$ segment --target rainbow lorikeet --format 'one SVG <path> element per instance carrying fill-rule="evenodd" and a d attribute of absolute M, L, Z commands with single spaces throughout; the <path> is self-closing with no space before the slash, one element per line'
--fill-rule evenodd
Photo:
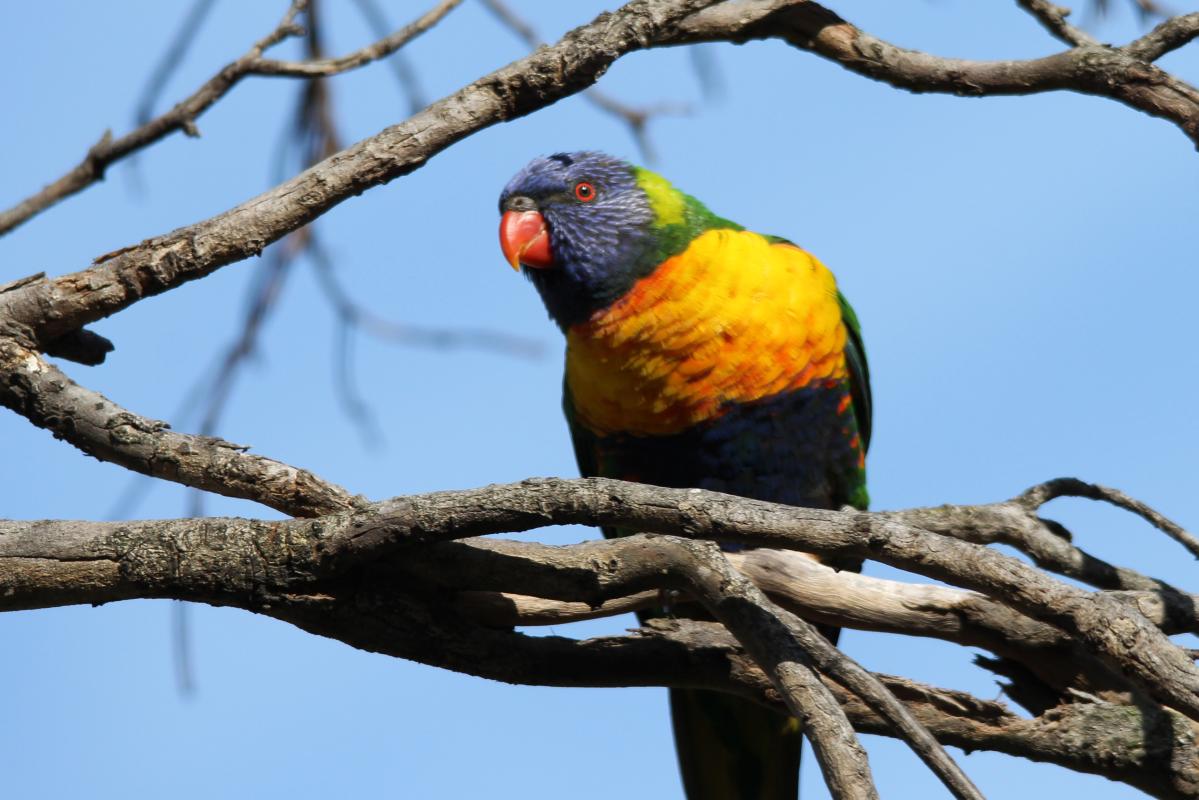
<path fill-rule="evenodd" d="M 674 487 L 699 487 L 770 501 L 813 507 L 867 506 L 864 459 L 870 433 L 870 396 L 867 366 L 857 318 L 821 262 L 785 239 L 757 234 L 718 216 L 656 174 L 597 152 L 576 152 L 535 159 L 514 177 L 501 194 L 500 242 L 508 262 L 526 273 L 567 340 L 564 407 L 581 473 Z M 798 788 L 800 737 L 796 721 L 743 699 L 708 691 L 671 690 L 672 720 L 687 798 L 795 798 Z"/>

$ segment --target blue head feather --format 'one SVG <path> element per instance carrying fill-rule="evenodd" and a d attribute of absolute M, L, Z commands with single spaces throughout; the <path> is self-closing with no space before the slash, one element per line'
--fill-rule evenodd
<path fill-rule="evenodd" d="M 509 182 L 500 196 L 500 211 L 537 209 L 546 221 L 555 266 L 545 269 L 525 268 L 524 273 L 536 287 L 551 316 L 563 330 L 618 300 L 638 279 L 652 272 L 657 263 L 653 225 L 655 217 L 648 198 L 637 182 L 633 165 L 598 152 L 575 152 L 534 159 Z M 596 199 L 585 203 L 575 199 L 574 186 L 584 180 L 595 186 Z"/>

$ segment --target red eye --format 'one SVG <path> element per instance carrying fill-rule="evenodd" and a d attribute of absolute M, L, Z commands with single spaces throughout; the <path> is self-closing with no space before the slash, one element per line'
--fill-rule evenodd
<path fill-rule="evenodd" d="M 594 186 L 588 182 L 584 181 L 576 184 L 574 188 L 575 198 L 581 202 L 590 202 L 596 198 L 596 192 Z"/>

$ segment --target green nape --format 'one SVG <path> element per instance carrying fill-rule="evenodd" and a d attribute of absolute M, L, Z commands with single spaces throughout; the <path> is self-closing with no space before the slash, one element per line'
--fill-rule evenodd
<path fill-rule="evenodd" d="M 640 167 L 634 167 L 634 176 L 639 187 L 645 192 L 655 216 L 654 229 L 656 244 L 638 261 L 650 268 L 640 274 L 647 274 L 668 258 L 682 253 L 693 240 L 705 231 L 717 229 L 744 230 L 743 226 L 712 213 L 703 203 L 694 197 L 680 191 L 658 174 Z"/>

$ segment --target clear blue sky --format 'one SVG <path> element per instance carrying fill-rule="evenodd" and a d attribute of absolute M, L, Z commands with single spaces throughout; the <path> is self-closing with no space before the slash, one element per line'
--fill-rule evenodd
<path fill-rule="evenodd" d="M 977 100 L 903 94 L 776 43 L 710 47 L 725 89 L 718 99 L 702 98 L 684 50 L 639 53 L 618 63 L 600 85 L 626 102 L 684 101 L 695 113 L 655 123 L 656 168 L 725 217 L 802 243 L 833 268 L 863 321 L 877 401 L 870 487 L 877 508 L 1002 499 L 1041 479 L 1068 474 L 1121 487 L 1192 527 L 1199 527 L 1195 246 L 1199 158 L 1180 131 L 1109 101 L 1066 94 Z M 182 699 L 173 686 L 167 602 L 140 602 L 0 615 L 0 775 L 11 798 L 95 797 L 679 797 L 663 691 L 513 688 L 369 654 L 240 611 L 193 608 L 198 695 Z M 377 414 L 381 446 L 365 448 L 332 388 L 335 319 L 307 267 L 293 277 L 219 433 L 372 497 L 576 472 L 559 409 L 561 341 L 532 290 L 503 263 L 496 242 L 496 194 L 532 155 L 589 147 L 638 158 L 623 126 L 576 98 L 468 139 L 405 179 L 346 202 L 319 222 L 344 281 L 363 304 L 411 324 L 493 328 L 543 341 L 548 355 L 531 362 L 479 352 L 428 351 L 359 340 L 359 385 Z M 9 4 L 0 33 L 5 125 L 0 126 L 0 204 L 7 206 L 74 164 L 105 128 L 126 132 L 139 91 L 186 8 L 183 2 L 56 3 Z M 284 80 L 249 79 L 199 121 L 202 139 L 175 136 L 0 242 L 0 282 L 35 272 L 79 270 L 96 255 L 221 211 L 267 188 L 274 150 L 298 86 Z M 183 394 L 233 334 L 256 260 L 139 305 L 95 327 L 118 345 L 102 368 L 67 365 L 70 375 L 140 413 L 174 421 Z M 95 462 L 10 413 L 0 413 L 0 516 L 103 518 L 131 480 L 120 468 Z M 1015 3 L 872 1 L 836 6 L 860 26 L 901 45 L 978 58 L 1033 57 L 1058 47 Z M 408 51 L 433 98 L 521 55 L 522 45 L 471 1 Z M 1194 561 L 1141 522 L 1115 511 L 1072 501 L 1052 508 L 1094 552 L 1195 588 Z M 866 666 L 994 697 L 998 689 L 960 647 L 849 631 L 842 644 Z M 284 3 L 222 0 L 164 99 L 174 103 L 275 24 Z M 979 752 L 963 759 L 966 770 L 996 800 L 1085 792 L 1093 800 L 1129 797 L 1128 787 Z M 338 113 L 349 141 L 367 136 L 406 115 L 390 71 L 378 66 L 334 81 Z M 899 744 L 869 737 L 875 775 L 886 798 L 944 797 L 933 778 Z M 589 19 L 603 3 L 516 2 L 548 38 Z M 328 2 L 330 49 L 344 52 L 369 38 L 348 0 Z M 184 491 L 162 483 L 141 504 L 139 516 L 170 517 L 184 513 Z M 1123 42 L 1141 29 L 1117 1 L 1118 14 L 1092 27 L 1103 38 Z M 1162 62 L 1191 81 L 1199 81 L 1199 46 Z M 270 516 L 252 504 L 213 498 L 208 513 Z M 628 628 L 627 617 L 556 631 L 586 635 Z M 595 533 L 577 528 L 538 532 L 544 541 L 571 542 Z M 432 3 L 386 3 L 394 24 Z M 827 796 L 809 759 L 804 798 Z"/>

